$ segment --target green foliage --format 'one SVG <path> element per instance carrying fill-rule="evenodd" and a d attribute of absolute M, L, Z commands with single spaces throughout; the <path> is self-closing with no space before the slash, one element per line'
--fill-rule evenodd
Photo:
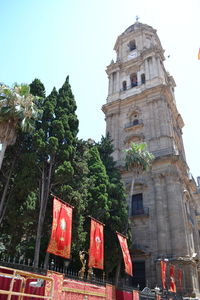
<path fill-rule="evenodd" d="M 36 78 L 37 79 L 32 80 L 34 81 L 30 84 L 30 93 L 35 96 L 42 97 L 40 98 L 45 98 L 45 88 L 43 84 L 40 80 Z"/>
<path fill-rule="evenodd" d="M 17 141 L 16 147 L 10 147 L 3 165 L 3 172 L 4 176 L 0 174 L 2 178 L 0 189 L 2 196 L 5 189 L 8 176 L 5 171 L 12 163 L 12 152 L 18 153 L 17 162 L 8 183 L 8 188 L 6 192 L 6 201 L 3 207 L 7 209 L 4 218 L 4 230 L 9 238 L 5 243 L 9 244 L 12 240 L 12 246 L 9 251 L 25 251 L 25 244 L 27 241 L 27 249 L 35 240 L 37 223 L 39 224 L 37 232 L 37 242 L 36 247 L 38 250 L 41 238 L 43 237 L 42 246 L 40 254 L 44 258 L 43 252 L 47 246 L 49 237 L 45 231 L 50 231 L 52 210 L 52 201 L 48 202 L 51 191 L 59 196 L 64 196 L 64 200 L 71 202 L 76 201 L 81 215 L 83 206 L 79 205 L 82 200 L 81 184 L 78 190 L 78 182 L 74 181 L 76 164 L 76 150 L 78 126 L 78 121 L 75 112 L 76 106 L 69 82 L 68 77 L 59 92 L 54 88 L 49 96 L 45 98 L 45 92 L 43 84 L 37 79 L 32 82 L 30 86 L 31 93 L 42 98 L 37 98 L 34 105 L 38 106 L 38 109 L 43 108 L 43 113 L 39 115 L 35 127 L 35 131 L 32 136 L 27 134 L 27 140 L 24 139 L 25 135 L 21 134 Z M 27 86 L 15 86 L 15 90 L 9 90 L 4 86 L 0 87 L 5 92 L 1 95 L 5 101 L 5 95 L 10 102 L 16 103 L 15 99 L 9 96 L 14 92 L 21 97 L 25 97 L 27 90 Z M 81 232 L 82 217 L 78 214 L 74 221 L 78 224 L 80 217 L 81 221 L 80 226 L 73 230 Z M 14 228 L 19 226 L 18 234 L 14 235 Z M 81 175 L 80 168 L 81 164 L 79 162 L 79 173 Z M 7 119 L 11 119 L 11 112 Z M 20 221 L 16 216 L 21 216 Z M 78 179 L 82 177 L 79 174 Z M 32 245 L 28 250 L 32 249 Z M 46 216 L 46 209 L 48 213 Z M 40 215 L 38 220 L 39 211 Z"/>
<path fill-rule="evenodd" d="M 98 145 L 100 156 L 105 166 L 109 180 L 108 187 L 108 195 L 110 203 L 110 215 L 109 219 L 105 223 L 105 241 L 106 239 L 105 248 L 105 267 L 107 272 L 110 273 L 116 268 L 119 261 L 121 257 L 121 250 L 116 235 L 116 231 L 126 234 L 127 225 L 128 219 L 128 212 L 126 196 L 120 173 L 112 156 L 113 148 L 112 141 L 109 136 L 105 137 L 102 137 L 101 141 Z M 128 232 L 129 238 L 130 236 L 130 232 Z M 131 239 L 129 239 L 129 243 L 131 243 Z"/>
<path fill-rule="evenodd" d="M 40 244 L 43 233 L 42 229 L 45 224 L 45 219 L 46 209 L 50 209 L 50 205 L 48 203 L 49 195 L 51 191 L 58 196 L 65 191 L 71 191 L 70 196 L 62 200 L 72 201 L 74 196 L 72 196 L 75 192 L 73 188 L 73 182 L 74 168 L 72 164 L 72 161 L 75 154 L 77 140 L 76 136 L 78 131 L 78 122 L 76 114 L 75 115 L 76 106 L 69 82 L 69 78 L 68 77 L 58 93 L 55 88 L 54 88 L 49 96 L 44 99 L 43 104 L 43 110 L 44 110 L 42 118 L 37 124 L 37 130 L 33 137 L 33 141 L 37 158 L 36 162 L 38 167 L 42 172 L 42 176 L 39 178 L 41 191 L 39 200 L 40 204 L 40 210 L 37 234 L 35 256 L 35 264 L 37 267 L 38 261 Z M 70 122 L 70 120 L 74 120 L 74 122 Z"/>
<path fill-rule="evenodd" d="M 0 191 L 1 197 L 3 197 L 3 193 L 6 187 L 7 182 L 9 182 L 8 189 L 6 194 L 5 203 L 6 212 L 4 216 L 1 230 L 8 239 L 4 239 L 4 244 L 6 247 L 6 252 L 10 255 L 14 256 L 23 254 L 21 249 L 19 246 L 21 242 L 27 239 L 31 236 L 34 236 L 34 232 L 37 222 L 37 217 L 36 204 L 38 199 L 37 194 L 33 192 L 37 185 L 38 171 L 35 167 L 35 157 L 34 153 L 28 153 L 27 147 L 30 143 L 28 135 L 23 133 L 20 133 L 14 146 L 8 147 L 3 165 L 2 172 L 0 175 L 0 181 L 4 183 Z M 8 181 L 8 172 L 12 171 L 10 180 Z"/>
<path fill-rule="evenodd" d="M 13 124 L 16 128 L 18 124 L 20 126 L 24 132 L 28 132 L 33 130 L 34 120 L 37 118 L 38 114 L 36 106 L 34 102 L 35 98 L 30 94 L 30 90 L 28 85 L 23 84 L 21 85 L 15 85 L 12 89 L 6 86 L 0 87 L 0 124 L 5 124 L 6 121 Z"/>
<path fill-rule="evenodd" d="M 16 160 L 8 186 L 6 200 L 7 209 L 4 218 L 2 239 L 0 241 L 10 255 L 16 256 L 16 254 L 33 257 L 36 246 L 35 258 L 40 257 L 40 261 L 44 261 L 45 252 L 50 236 L 52 217 L 52 193 L 74 206 L 73 214 L 72 241 L 72 263 L 75 268 L 80 268 L 79 255 L 80 250 L 88 250 L 89 244 L 90 220 L 89 215 L 105 223 L 105 268 L 107 273 L 112 273 L 121 257 L 121 252 L 116 236 L 116 231 L 125 232 L 127 223 L 127 207 L 125 194 L 119 171 L 112 157 L 113 147 L 109 137 L 103 138 L 100 143 L 92 145 L 84 141 L 77 139 L 78 127 L 78 119 L 76 115 L 76 104 L 68 77 L 58 92 L 54 87 L 49 96 L 45 97 L 45 90 L 43 84 L 36 78 L 30 85 L 31 94 L 38 97 L 35 103 L 37 110 L 42 108 L 43 113 L 38 115 L 35 125 L 33 134 L 20 132 L 15 145 L 8 148 L 0 177 L 0 192 L 2 196 L 8 177 L 8 170 L 12 167 L 13 156 Z M 21 91 L 26 94 L 25 85 Z"/>
<path fill-rule="evenodd" d="M 88 176 L 89 180 L 88 193 L 88 205 L 87 210 L 89 215 L 90 214 L 94 217 L 98 219 L 99 218 L 104 221 L 105 220 L 110 216 L 109 212 L 111 204 L 108 197 L 108 182 L 109 184 L 108 178 L 105 167 L 102 162 L 100 158 L 99 152 L 96 146 L 89 148 L 88 154 L 88 158 L 87 160 L 89 172 Z"/>
<path fill-rule="evenodd" d="M 147 146 L 146 143 L 137 144 L 133 143 L 132 143 L 130 148 L 126 150 L 125 151 L 126 155 L 125 160 L 127 170 L 132 170 L 137 173 L 142 171 L 146 171 L 148 170 L 150 166 L 152 161 L 154 160 L 154 156 L 146 150 Z"/>

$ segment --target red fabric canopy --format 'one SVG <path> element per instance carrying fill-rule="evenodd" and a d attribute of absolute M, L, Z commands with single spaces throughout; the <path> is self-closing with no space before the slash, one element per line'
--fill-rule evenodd
<path fill-rule="evenodd" d="M 27 279 L 24 293 L 32 294 L 35 295 L 39 295 L 44 296 L 44 287 L 31 287 L 29 284 L 30 282 L 37 281 L 36 279 Z M 0 290 L 4 290 L 8 291 L 10 287 L 11 280 L 12 278 L 7 275 L 0 275 Z M 13 290 L 13 291 L 18 292 L 20 291 L 21 280 L 19 279 L 15 279 Z M 2 269 L 0 267 L 0 272 L 3 273 L 9 274 L 13 274 L 14 273 L 10 270 L 8 270 Z M 0 299 L 3 300 L 7 300 L 8 295 L 6 295 L 0 294 Z M 14 300 L 18 300 L 19 296 L 12 296 L 11 299 Z M 27 300 L 31 299 L 29 298 L 31 297 L 25 297 L 22 299 Z M 38 300 L 42 298 L 34 298 Z"/>

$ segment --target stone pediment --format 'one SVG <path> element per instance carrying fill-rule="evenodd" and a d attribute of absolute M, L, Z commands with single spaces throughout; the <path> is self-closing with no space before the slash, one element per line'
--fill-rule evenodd
<path fill-rule="evenodd" d="M 142 134 L 134 134 L 126 136 L 124 140 L 124 144 L 127 144 L 128 142 L 128 144 L 132 142 L 140 142 L 144 140 L 144 135 Z"/>

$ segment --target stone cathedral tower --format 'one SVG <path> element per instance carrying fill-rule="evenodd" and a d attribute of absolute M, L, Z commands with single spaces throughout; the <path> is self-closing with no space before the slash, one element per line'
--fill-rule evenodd
<path fill-rule="evenodd" d="M 131 217 L 131 225 L 133 237 L 132 255 L 134 271 L 133 285 L 148 286 L 152 288 L 157 285 L 161 287 L 159 259 L 168 259 L 168 264 L 172 264 L 184 271 L 184 287 L 187 295 L 197 295 L 199 291 L 198 269 L 199 251 L 199 234 L 195 215 L 196 207 L 195 197 L 196 185 L 189 172 L 185 157 L 182 135 L 183 120 L 177 109 L 174 94 L 175 82 L 172 76 L 166 71 L 163 63 L 164 59 L 164 51 L 156 32 L 151 26 L 136 22 L 122 33 L 117 39 L 114 49 L 117 55 L 116 62 L 112 61 L 107 68 L 109 83 L 107 102 L 103 107 L 106 119 L 107 130 L 113 140 L 115 150 L 113 155 L 121 170 L 123 179 L 128 193 L 132 177 L 132 174 L 124 169 L 124 149 L 128 148 L 131 143 L 147 142 L 148 150 L 154 154 L 155 158 L 151 171 L 137 178 L 132 196 Z"/>

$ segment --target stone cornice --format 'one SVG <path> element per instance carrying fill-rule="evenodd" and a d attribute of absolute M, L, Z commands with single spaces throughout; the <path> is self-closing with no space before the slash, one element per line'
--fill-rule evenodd
<path fill-rule="evenodd" d="M 112 73 L 121 69 L 121 65 L 122 65 L 121 61 L 116 61 L 118 62 L 111 63 L 108 67 L 107 65 L 106 73 L 109 75 Z"/>
<path fill-rule="evenodd" d="M 146 48 L 146 49 L 142 51 L 138 51 L 138 56 L 132 59 L 123 61 L 119 60 L 115 62 L 113 62 L 109 65 L 108 65 L 106 69 L 106 73 L 109 75 L 119 70 L 123 70 L 123 68 L 126 72 L 128 68 L 132 68 L 136 66 L 137 66 L 138 69 L 138 64 L 140 64 L 140 65 L 149 57 L 155 56 L 157 57 L 161 57 L 162 60 L 164 60 L 163 50 L 159 47 L 156 45 L 155 45 L 150 48 Z"/>
<path fill-rule="evenodd" d="M 199 258 L 187 256 L 173 256 L 169 258 L 167 258 L 168 260 L 169 265 L 170 263 L 185 264 L 189 264 L 198 265 L 199 263 Z M 155 260 L 157 261 L 155 262 L 160 263 L 160 261 L 164 258 L 160 258 Z"/>
<path fill-rule="evenodd" d="M 171 262 L 175 262 L 179 263 L 181 262 L 183 264 L 193 264 L 197 265 L 199 263 L 199 259 L 197 258 L 195 258 L 187 256 L 181 256 L 179 257 L 175 257 L 170 259 Z"/>
<path fill-rule="evenodd" d="M 135 137 L 136 138 L 141 139 L 139 140 L 144 139 L 144 134 L 142 133 L 133 133 L 128 135 L 127 135 L 125 139 L 124 138 L 124 143 L 126 143 L 131 139 Z"/>
<path fill-rule="evenodd" d="M 157 37 L 158 41 L 159 39 L 156 34 L 157 30 L 150 26 L 145 24 L 139 23 L 135 23 L 127 28 L 121 35 L 119 35 L 116 41 L 114 48 L 114 49 L 116 52 L 121 41 L 125 42 L 131 40 L 129 39 L 133 36 L 135 37 L 142 34 L 140 33 L 142 32 L 146 34 L 150 33 L 155 35 Z M 132 29 L 134 30 L 131 30 Z"/>
<path fill-rule="evenodd" d="M 151 101 L 158 98 L 159 101 L 160 97 L 152 97 L 151 95 L 152 93 L 152 91 L 156 93 L 161 93 L 162 89 L 164 86 L 163 84 L 159 84 L 159 85 L 152 87 L 149 88 L 145 90 L 138 94 L 131 95 L 125 99 L 118 98 L 117 100 L 111 101 L 107 103 L 102 106 L 102 111 L 105 113 L 108 108 L 109 110 L 112 106 L 125 105 L 129 104 L 129 102 L 141 100 L 145 100 L 147 104 L 153 102 Z M 151 96 L 151 97 L 147 98 L 149 97 L 147 96 Z"/>

